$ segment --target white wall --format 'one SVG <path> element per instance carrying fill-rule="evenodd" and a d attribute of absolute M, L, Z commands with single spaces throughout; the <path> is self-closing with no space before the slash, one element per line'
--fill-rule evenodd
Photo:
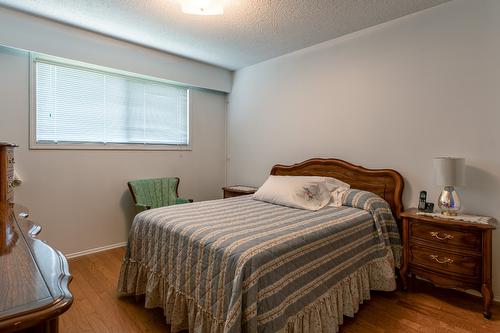
<path fill-rule="evenodd" d="M 456 0 L 449 3 L 335 40 L 330 41 L 243 69 L 235 73 L 229 107 L 228 132 L 228 182 L 256 185 L 262 184 L 274 163 L 295 163 L 311 157 L 336 157 L 371 168 L 387 167 L 397 169 L 405 178 L 404 200 L 407 207 L 416 206 L 419 190 L 427 190 L 434 202 L 440 189 L 433 184 L 432 158 L 441 155 L 462 156 L 467 159 L 467 187 L 459 189 L 466 211 L 493 216 L 500 220 L 500 87 L 500 1 L 492 0 L 474 1 Z M 494 233 L 494 291 L 500 296 L 500 230 Z"/>
<path fill-rule="evenodd" d="M 43 227 L 41 238 L 68 254 L 126 241 L 134 212 L 132 200 L 126 185 L 128 180 L 152 177 L 177 176 L 181 178 L 180 195 L 186 198 L 192 198 L 196 201 L 220 198 L 225 176 L 225 121 L 226 95 L 192 91 L 190 101 L 192 105 L 192 151 L 66 151 L 28 150 L 29 130 L 29 57 L 27 52 L 0 47 L 0 141 L 10 141 L 20 146 L 16 150 L 16 169 L 25 182 L 16 189 L 16 201 L 30 208 L 31 219 Z M 147 62 L 149 58 L 144 57 L 140 60 Z"/>
<path fill-rule="evenodd" d="M 16 151 L 16 168 L 25 181 L 16 191 L 16 201 L 30 208 L 32 219 L 42 225 L 44 230 L 41 237 L 68 254 L 125 241 L 133 215 L 132 201 L 126 186 L 128 180 L 148 177 L 177 176 L 181 178 L 180 193 L 184 197 L 202 200 L 219 198 L 225 178 L 225 123 L 226 95 L 192 90 L 190 97 L 193 115 L 193 151 L 40 151 L 28 150 L 29 130 L 29 53 L 0 46 L 0 141 L 10 141 L 20 146 Z M 143 47 L 12 10 L 0 7 L 0 45 L 8 46 L 161 78 L 203 88 L 229 93 L 232 83 L 232 71 Z"/>
<path fill-rule="evenodd" d="M 0 45 L 8 46 L 89 63 L 161 78 L 203 88 L 226 92 L 230 91 L 232 83 L 232 71 L 163 52 L 157 51 L 66 25 L 6 8 L 0 6 Z"/>

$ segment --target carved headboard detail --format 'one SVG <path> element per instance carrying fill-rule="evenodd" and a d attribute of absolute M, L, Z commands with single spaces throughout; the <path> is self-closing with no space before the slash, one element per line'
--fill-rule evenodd
<path fill-rule="evenodd" d="M 404 184 L 403 178 L 397 171 L 390 169 L 370 169 L 355 165 L 345 161 L 337 159 L 328 159 L 314 158 L 292 165 L 275 165 L 271 170 L 271 175 L 319 176 L 323 176 L 334 177 L 351 185 L 351 188 L 369 191 L 374 193 L 382 197 L 390 204 L 394 217 L 399 219 L 400 214 L 403 210 L 402 195 Z"/>

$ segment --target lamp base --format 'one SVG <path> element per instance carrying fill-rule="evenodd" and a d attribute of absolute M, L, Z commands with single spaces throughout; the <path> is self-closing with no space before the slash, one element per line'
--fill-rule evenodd
<path fill-rule="evenodd" d="M 438 202 L 438 207 L 440 208 L 443 215 L 454 216 L 458 215 L 461 208 L 461 202 L 459 197 L 453 186 L 445 186 L 439 197 Z"/>

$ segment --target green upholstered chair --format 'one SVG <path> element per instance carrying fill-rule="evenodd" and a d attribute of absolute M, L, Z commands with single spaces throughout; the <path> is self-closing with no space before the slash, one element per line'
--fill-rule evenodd
<path fill-rule="evenodd" d="M 183 199 L 178 196 L 178 192 L 179 178 L 175 177 L 167 178 L 146 179 L 130 181 L 127 183 L 136 206 L 139 212 L 144 210 L 178 204 L 191 202 L 194 200 Z"/>

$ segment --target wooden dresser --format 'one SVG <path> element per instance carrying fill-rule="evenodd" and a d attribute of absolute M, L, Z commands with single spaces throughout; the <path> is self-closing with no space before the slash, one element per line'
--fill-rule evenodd
<path fill-rule="evenodd" d="M 14 202 L 14 162 L 15 164 L 14 155 L 14 149 L 16 146 L 12 144 L 0 142 L 0 202 L 6 201 L 10 202 Z"/>
<path fill-rule="evenodd" d="M 0 171 L 0 230 L 0 332 L 9 332 L 20 331 L 41 333 L 58 331 L 58 316 L 71 306 L 73 298 L 67 287 L 72 277 L 69 273 L 67 261 L 63 254 L 35 237 L 42 229 L 28 219 L 28 209 L 10 202 L 13 197 L 12 182 L 14 158 L 11 145 L 2 144 L 0 148 L 0 160 L 2 164 Z"/>
<path fill-rule="evenodd" d="M 415 279 L 415 275 L 427 279 L 438 287 L 470 289 L 480 291 L 483 297 L 483 314 L 486 319 L 491 317 L 490 307 L 493 299 L 492 286 L 492 231 L 496 226 L 496 220 L 490 219 L 487 224 L 472 223 L 419 215 L 415 208 L 402 213 L 403 223 L 403 264 L 400 271 L 404 289 L 407 287 L 408 273 Z"/>

